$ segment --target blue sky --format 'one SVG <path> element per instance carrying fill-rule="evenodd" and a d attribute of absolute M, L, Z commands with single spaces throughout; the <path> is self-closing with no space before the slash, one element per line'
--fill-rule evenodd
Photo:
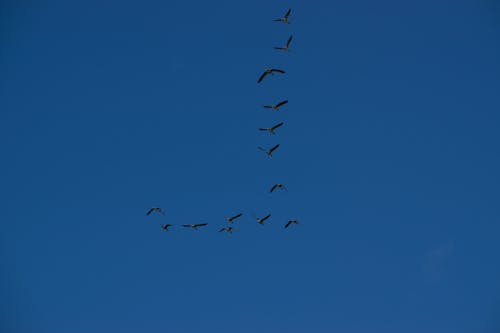
<path fill-rule="evenodd" d="M 500 5 L 495 1 L 428 0 L 418 1 L 202 1 L 50 1 L 39 3 L 4 1 L 0 4 L 0 128 L 1 165 L 0 326 L 1 332 L 178 332 L 251 332 L 434 333 L 497 332 L 500 328 L 500 189 L 500 98 Z M 232 235 L 217 233 L 225 218 L 240 211 L 244 213 Z M 162 231 L 160 224 L 208 223 L 206 230 L 193 231 L 174 226 L 171 232 Z M 288 73 L 256 82 L 264 67 L 282 67 Z M 281 121 L 285 123 L 274 138 L 256 130 Z M 277 113 L 261 107 L 285 98 L 291 102 Z M 272 48 L 282 44 L 293 34 L 292 52 L 279 53 Z M 282 144 L 271 160 L 256 148 L 267 146 Z M 292 7 L 291 25 L 271 22 Z M 144 216 L 148 208 L 159 204 L 166 216 Z M 258 226 L 252 217 L 272 213 L 268 225 Z M 290 191 L 268 194 L 269 187 L 279 181 Z M 284 231 L 283 224 L 291 217 L 302 223 Z"/>

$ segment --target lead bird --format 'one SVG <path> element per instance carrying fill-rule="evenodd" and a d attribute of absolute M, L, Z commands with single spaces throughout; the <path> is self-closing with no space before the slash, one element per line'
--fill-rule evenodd
<path fill-rule="evenodd" d="M 289 220 L 284 227 L 284 228 L 288 228 L 290 225 L 295 224 L 295 225 L 299 224 L 298 220 Z"/>
<path fill-rule="evenodd" d="M 163 209 L 159 207 L 152 207 L 151 210 L 150 208 L 146 214 L 147 215 L 149 215 L 154 212 L 157 212 L 163 215 L 165 215 Z"/>
<path fill-rule="evenodd" d="M 166 231 L 169 231 L 169 228 L 173 225 L 171 224 L 164 224 L 163 226 L 162 224 L 162 229 Z"/>
<path fill-rule="evenodd" d="M 232 227 L 223 227 L 225 228 L 221 228 L 219 231 L 219 232 L 223 232 L 225 231 L 230 234 L 232 234 L 232 231 L 235 229 Z"/>
<path fill-rule="evenodd" d="M 200 224 L 184 224 L 183 227 L 186 227 L 191 228 L 195 230 L 196 230 L 200 227 L 206 226 L 208 224 L 206 223 L 202 223 Z"/>
<path fill-rule="evenodd" d="M 286 44 L 284 45 L 286 46 L 280 47 L 274 47 L 274 49 L 279 50 L 286 51 L 290 51 L 290 46 L 293 36 L 290 36 L 288 39 Z"/>
<path fill-rule="evenodd" d="M 279 144 L 276 145 L 268 150 L 265 149 L 259 146 L 258 149 L 265 152 L 269 157 L 272 157 L 273 152 L 281 145 Z"/>
<path fill-rule="evenodd" d="M 265 108 L 272 109 L 276 111 L 279 111 L 279 108 L 284 105 L 288 103 L 288 100 L 284 100 L 276 104 L 268 105 L 264 105 L 263 107 Z"/>
<path fill-rule="evenodd" d="M 281 122 L 269 128 L 259 128 L 260 131 L 266 131 L 273 135 L 275 135 L 275 130 L 282 126 L 284 123 L 285 122 Z"/>
<path fill-rule="evenodd" d="M 258 80 L 257 83 L 259 83 L 269 74 L 274 75 L 274 73 L 286 74 L 285 73 L 285 71 L 280 69 L 270 68 L 266 69 L 265 70 L 261 75 Z"/>
<path fill-rule="evenodd" d="M 227 222 L 231 223 L 238 218 L 244 214 L 240 213 L 236 215 L 231 217 L 227 218 L 226 219 Z"/>
<path fill-rule="evenodd" d="M 264 222 L 268 219 L 270 218 L 271 214 L 269 214 L 261 218 L 256 218 L 258 224 L 263 225 L 264 225 Z"/>
<path fill-rule="evenodd" d="M 271 193 L 277 189 L 286 190 L 287 192 L 287 188 L 282 184 L 278 184 L 280 183 L 273 185 L 271 189 L 270 188 L 270 193 Z"/>
<path fill-rule="evenodd" d="M 289 8 L 283 17 L 272 20 L 276 22 L 281 22 L 287 24 L 291 23 L 289 21 L 289 17 L 291 13 L 291 8 Z"/>

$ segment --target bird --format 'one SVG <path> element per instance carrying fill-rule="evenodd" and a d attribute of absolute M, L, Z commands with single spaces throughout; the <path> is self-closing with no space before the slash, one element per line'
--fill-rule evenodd
<path fill-rule="evenodd" d="M 265 149 L 259 146 L 258 149 L 263 151 L 270 157 L 272 157 L 273 152 L 281 145 L 279 144 L 276 145 L 268 150 Z"/>
<path fill-rule="evenodd" d="M 162 224 L 162 229 L 166 231 L 170 231 L 167 229 L 173 225 L 171 224 L 164 224 L 163 226 Z"/>
<path fill-rule="evenodd" d="M 149 215 L 154 212 L 157 212 L 163 215 L 165 215 L 163 209 L 159 207 L 152 207 L 151 210 L 150 208 L 146 214 L 147 215 Z"/>
<path fill-rule="evenodd" d="M 288 100 L 284 100 L 276 104 L 268 105 L 264 105 L 263 107 L 265 108 L 272 109 L 276 111 L 278 111 L 280 107 L 288 103 Z"/>
<path fill-rule="evenodd" d="M 271 194 L 274 190 L 278 189 L 287 190 L 287 188 L 282 184 L 278 184 L 280 183 L 273 185 L 271 189 L 270 188 L 270 192 Z"/>
<path fill-rule="evenodd" d="M 299 224 L 298 220 L 289 220 L 284 227 L 284 228 L 288 228 L 290 225 L 295 224 Z"/>
<path fill-rule="evenodd" d="M 225 231 L 230 234 L 231 234 L 234 228 L 232 227 L 224 227 L 220 229 L 219 232 L 223 232 Z"/>
<path fill-rule="evenodd" d="M 283 122 L 281 122 L 275 125 L 270 128 L 259 128 L 260 131 L 266 131 L 273 135 L 275 134 L 275 130 L 280 127 L 285 123 Z"/>
<path fill-rule="evenodd" d="M 238 218 L 244 214 L 240 213 L 236 215 L 231 217 L 227 218 L 226 219 L 227 222 L 231 223 Z"/>
<path fill-rule="evenodd" d="M 285 45 L 286 46 L 280 47 L 274 47 L 274 49 L 279 50 L 286 51 L 290 51 L 290 46 L 293 36 L 290 36 L 287 41 Z"/>
<path fill-rule="evenodd" d="M 288 9 L 288 10 L 282 18 L 279 18 L 272 20 L 276 22 L 281 22 L 287 24 L 289 24 L 290 23 L 288 19 L 291 13 L 291 8 Z"/>
<path fill-rule="evenodd" d="M 199 224 L 184 224 L 183 227 L 186 227 L 191 228 L 197 230 L 197 228 L 202 227 L 207 225 L 207 223 L 203 223 Z"/>
<path fill-rule="evenodd" d="M 275 72 L 278 73 L 284 74 L 285 72 L 285 71 L 280 69 L 268 68 L 269 69 L 265 69 L 265 70 L 261 75 L 258 80 L 257 83 L 259 83 L 269 74 L 274 75 Z"/>
<path fill-rule="evenodd" d="M 271 214 L 269 214 L 261 218 L 256 218 L 258 224 L 259 223 L 261 225 L 263 225 L 266 220 L 270 218 Z"/>

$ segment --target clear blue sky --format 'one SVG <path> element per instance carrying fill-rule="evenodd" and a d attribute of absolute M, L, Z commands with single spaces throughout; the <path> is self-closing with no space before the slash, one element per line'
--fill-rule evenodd
<path fill-rule="evenodd" d="M 347 1 L 62 1 L 25 2 L 7 0 L 0 3 L 0 140 L 1 144 L 0 331 L 9 333 L 166 332 L 186 333 L 203 332 L 475 333 L 500 332 L 500 4 L 495 0 Z M 217 232 L 225 217 L 243 211 L 233 236 Z M 182 224 L 208 222 L 206 230 L 160 230 L 161 223 Z M 256 80 L 266 66 L 282 67 L 288 74 L 267 78 L 258 86 Z M 281 121 L 286 123 L 274 138 L 256 130 Z M 288 98 L 291 102 L 279 112 L 262 109 L 262 105 Z M 291 53 L 279 53 L 271 48 L 283 44 L 291 33 L 294 37 Z M 256 148 L 282 144 L 271 160 Z M 258 226 L 251 216 L 272 213 L 268 225 Z M 275 181 L 287 185 L 289 192 L 266 193 Z M 153 205 L 164 207 L 166 216 L 144 216 Z M 274 23 L 291 6 L 291 25 Z M 292 217 L 302 224 L 284 231 L 283 224 Z"/>

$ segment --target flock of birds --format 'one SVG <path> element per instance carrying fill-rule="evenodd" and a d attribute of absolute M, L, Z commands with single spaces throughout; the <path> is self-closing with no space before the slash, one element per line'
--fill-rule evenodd
<path fill-rule="evenodd" d="M 239 212 L 238 214 L 226 218 L 226 222 L 230 224 L 230 225 L 220 228 L 218 232 L 226 232 L 230 234 L 234 231 L 233 223 L 244 214 Z M 256 82 L 260 83 L 269 75 L 273 76 L 276 73 L 285 74 L 285 70 L 274 68 L 266 68 Z M 263 131 L 275 135 L 277 129 L 284 125 L 284 121 L 277 124 L 269 128 L 259 128 L 259 131 Z M 280 108 L 288 103 L 288 100 L 284 100 L 275 104 L 262 106 L 265 108 L 271 109 L 278 112 Z M 268 149 L 263 148 L 259 146 L 258 149 L 262 151 L 270 157 L 272 157 L 274 152 L 281 146 L 277 144 Z M 289 18 L 291 13 L 291 9 L 288 9 L 284 16 L 273 20 L 273 21 L 288 24 L 290 23 Z M 197 230 L 208 225 L 207 223 L 200 223 L 196 224 L 183 224 L 182 227 Z M 146 214 L 148 216 L 154 213 L 156 214 L 165 215 L 164 210 L 160 207 L 151 207 Z M 284 46 L 278 47 L 273 48 L 280 51 L 289 51 L 292 40 L 292 36 L 290 36 Z M 271 193 L 277 190 L 283 190 L 287 191 L 287 188 L 282 184 L 278 183 L 273 185 L 269 191 Z M 272 216 L 268 214 L 261 218 L 256 217 L 256 222 L 261 225 L 264 225 L 267 220 Z M 298 220 L 290 219 L 284 226 L 284 228 L 288 228 L 292 225 L 300 224 Z M 168 231 L 174 224 L 163 224 L 161 229 Z"/>

